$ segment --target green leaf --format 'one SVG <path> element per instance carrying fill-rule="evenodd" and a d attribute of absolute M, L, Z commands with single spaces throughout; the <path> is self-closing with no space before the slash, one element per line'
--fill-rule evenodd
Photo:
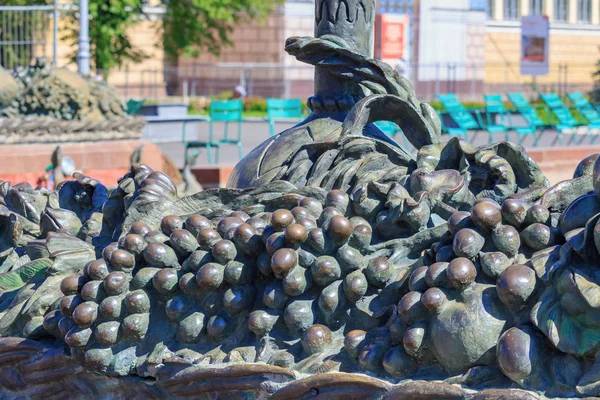
<path fill-rule="evenodd" d="M 561 294 L 552 286 L 547 288 L 531 311 L 531 320 L 548 338 L 552 344 L 562 352 L 582 356 L 600 348 L 600 330 L 596 325 L 600 318 L 600 310 L 590 307 L 577 288 L 572 288 Z"/>
<path fill-rule="evenodd" d="M 561 246 L 556 244 L 556 246 L 547 248 L 536 252 L 533 254 L 529 263 L 532 267 L 536 273 L 537 277 L 542 280 L 547 281 L 550 277 L 554 265 L 560 260 L 560 254 Z"/>
<path fill-rule="evenodd" d="M 54 275 L 73 274 L 81 270 L 86 263 L 95 259 L 95 252 L 92 245 L 75 237 L 68 235 L 54 232 L 50 232 L 47 237 L 46 242 L 46 246 L 50 254 L 50 258 L 54 261 L 51 267 L 48 271 L 48 275 Z"/>
<path fill-rule="evenodd" d="M 52 265 L 52 261 L 48 259 L 37 259 L 26 264 L 17 270 L 5 273 L 0 275 L 0 293 L 13 291 L 22 287 L 31 279 L 41 274 L 44 274 L 47 269 Z"/>

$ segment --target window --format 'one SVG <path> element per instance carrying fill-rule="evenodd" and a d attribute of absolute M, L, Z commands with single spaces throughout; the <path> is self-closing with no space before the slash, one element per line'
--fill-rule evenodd
<path fill-rule="evenodd" d="M 583 23 L 590 23 L 591 21 L 591 6 L 592 0 L 578 0 L 577 5 L 577 18 L 578 22 Z"/>
<path fill-rule="evenodd" d="M 567 0 L 553 0 L 555 1 L 554 6 L 554 20 L 558 22 L 568 22 L 568 6 L 569 1 Z"/>
<path fill-rule="evenodd" d="M 379 9 L 381 13 L 398 13 L 402 14 L 406 13 L 411 14 L 412 12 L 412 0 L 379 0 Z"/>
<path fill-rule="evenodd" d="M 521 14 L 520 5 L 521 7 L 520 0 L 504 0 L 504 19 L 507 20 L 516 20 L 520 18 Z"/>
<path fill-rule="evenodd" d="M 470 0 L 470 9 L 476 11 L 485 11 L 486 5 L 486 0 Z"/>
<path fill-rule="evenodd" d="M 530 15 L 544 15 L 544 1 L 542 0 L 530 0 Z"/>
<path fill-rule="evenodd" d="M 487 12 L 487 18 L 490 19 L 494 19 L 495 11 L 495 0 L 487 0 L 486 10 Z"/>

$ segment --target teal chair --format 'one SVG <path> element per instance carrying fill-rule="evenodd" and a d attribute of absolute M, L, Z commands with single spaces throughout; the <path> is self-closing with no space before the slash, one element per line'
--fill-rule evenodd
<path fill-rule="evenodd" d="M 442 127 L 444 131 L 451 135 L 462 136 L 468 139 L 468 131 L 481 129 L 478 123 L 471 113 L 456 97 L 454 93 L 450 93 L 448 94 L 438 94 L 437 96 L 446 111 L 440 113 L 440 119 L 442 123 Z M 444 122 L 444 115 L 448 115 L 457 126 L 447 126 Z M 476 114 L 479 111 L 475 111 Z"/>
<path fill-rule="evenodd" d="M 126 104 L 126 111 L 127 115 L 136 115 L 140 110 L 145 102 L 145 99 L 138 100 L 130 99 L 129 99 Z"/>
<path fill-rule="evenodd" d="M 573 93 L 569 93 L 568 96 L 570 100 L 573 104 L 579 115 L 585 119 L 585 121 L 581 121 L 593 126 L 598 127 L 595 125 L 600 125 L 600 114 L 585 97 L 581 92 L 577 92 Z"/>
<path fill-rule="evenodd" d="M 480 112 L 476 114 L 480 126 L 489 133 L 489 143 L 494 143 L 493 134 L 498 133 L 504 133 L 505 137 L 505 140 L 509 141 L 509 136 L 510 116 L 505 109 L 501 95 L 484 95 L 485 106 L 483 114 Z"/>
<path fill-rule="evenodd" d="M 596 108 L 589 102 L 581 92 L 576 92 L 574 93 L 569 93 L 568 97 L 573 104 L 578 113 L 580 118 L 580 122 L 587 125 L 590 130 L 596 130 L 600 129 L 600 114 Z M 590 140 L 590 144 L 593 144 L 599 136 L 598 134 L 594 134 Z"/>
<path fill-rule="evenodd" d="M 404 135 L 400 127 L 396 123 L 389 121 L 378 121 L 374 123 L 378 128 L 388 136 L 395 140 L 398 133 L 402 134 L 404 137 L 404 150 L 409 149 L 409 144 L 407 139 Z"/>
<path fill-rule="evenodd" d="M 541 133 L 549 125 L 545 123 L 539 115 L 538 111 L 543 111 L 549 121 L 549 113 L 546 107 L 533 107 L 525 98 L 522 93 L 517 92 L 515 93 L 507 93 L 507 97 L 514 107 L 516 112 L 523 118 L 528 125 L 524 131 L 532 131 L 536 133 L 535 145 L 537 145 L 538 140 Z"/>
<path fill-rule="evenodd" d="M 375 122 L 375 124 L 379 129 L 387 135 L 393 138 L 395 138 L 395 137 L 399 130 L 399 127 L 394 123 L 390 121 L 379 121 Z"/>
<path fill-rule="evenodd" d="M 300 121 L 303 119 L 303 109 L 301 99 L 287 99 L 267 98 L 267 105 L 268 119 L 270 130 L 270 136 L 275 136 L 275 120 L 290 119 Z"/>
<path fill-rule="evenodd" d="M 554 93 L 550 93 L 548 94 L 540 94 L 541 99 L 551 112 L 555 119 L 555 123 L 554 126 L 559 133 L 559 141 L 561 145 L 563 144 L 562 139 L 562 134 L 565 130 L 574 129 L 581 125 L 572 114 L 570 109 L 566 107 L 558 95 Z M 575 140 L 577 133 L 573 131 L 569 144 Z"/>
<path fill-rule="evenodd" d="M 240 161 L 243 157 L 242 140 L 243 104 L 243 100 L 239 99 L 238 100 L 220 101 L 215 101 L 211 102 L 210 110 L 209 114 L 210 118 L 210 140 L 213 141 L 213 126 L 214 122 L 224 122 L 224 134 L 223 139 L 218 140 L 217 143 L 216 163 L 219 164 L 219 154 L 221 146 L 226 145 L 236 145 L 238 149 L 238 154 Z M 229 124 L 237 124 L 237 135 L 232 138 L 229 137 Z"/>
<path fill-rule="evenodd" d="M 490 137 L 490 143 L 493 143 L 492 135 L 495 133 L 504 132 L 506 141 L 510 141 L 509 131 L 516 131 L 519 145 L 522 145 L 524 136 L 530 135 L 534 135 L 533 144 L 535 148 L 538 144 L 537 128 L 528 124 L 527 126 L 514 126 L 512 122 L 511 114 L 506 108 L 502 96 L 496 94 L 494 95 L 484 95 L 485 107 L 485 120 L 480 117 L 480 123 L 484 129 L 488 130 Z"/>
<path fill-rule="evenodd" d="M 534 127 L 539 130 L 546 128 L 549 124 L 544 123 L 537 111 L 543 111 L 548 118 L 548 111 L 546 107 L 533 107 L 525 98 L 522 93 L 516 93 L 507 93 L 507 97 L 513 105 L 515 109 L 525 120 L 530 126 Z"/>
<path fill-rule="evenodd" d="M 213 163 L 212 155 L 211 151 L 214 146 L 216 153 L 215 161 L 218 165 L 220 148 L 224 145 L 237 145 L 240 160 L 243 156 L 241 137 L 242 133 L 242 124 L 243 102 L 240 98 L 240 100 L 220 101 L 212 101 L 210 105 L 209 116 L 209 137 L 208 141 L 187 141 L 186 138 L 187 129 L 186 128 L 187 124 L 184 124 L 183 131 L 183 141 L 185 148 L 185 159 L 188 160 L 188 153 L 189 149 L 198 148 L 206 148 L 209 165 Z M 224 122 L 224 134 L 223 139 L 215 140 L 214 135 L 214 122 Z M 229 125 L 237 123 L 237 137 L 230 138 L 229 133 Z"/>

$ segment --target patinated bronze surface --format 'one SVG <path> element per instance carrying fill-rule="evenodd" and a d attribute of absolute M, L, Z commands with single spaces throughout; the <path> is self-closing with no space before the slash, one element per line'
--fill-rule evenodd
<path fill-rule="evenodd" d="M 63 68 L 56 68 L 43 59 L 38 59 L 33 65 L 10 73 L 0 67 L 0 144 L 29 143 L 52 143 L 56 142 L 131 139 L 140 139 L 145 122 L 143 118 L 128 116 L 118 90 L 103 81 L 81 75 Z"/>
<path fill-rule="evenodd" d="M 572 179 L 552 187 L 522 147 L 506 142 L 478 148 L 456 139 L 441 143 L 439 123 L 430 107 L 417 101 L 408 82 L 387 66 L 368 57 L 374 4 L 367 0 L 317 0 L 317 38 L 293 38 L 286 43 L 290 53 L 317 67 L 317 94 L 310 102 L 313 112 L 308 120 L 264 143 L 238 165 L 228 187 L 182 196 L 168 176 L 136 163 L 111 192 L 96 180 L 79 174 L 53 191 L 5 183 L 0 186 L 0 383 L 6 398 L 96 396 L 120 398 L 365 399 L 490 399 L 589 398 L 600 395 L 600 163 L 596 154 L 582 161 Z M 371 122 L 382 119 L 397 121 L 417 151 L 415 159 L 380 132 Z"/>

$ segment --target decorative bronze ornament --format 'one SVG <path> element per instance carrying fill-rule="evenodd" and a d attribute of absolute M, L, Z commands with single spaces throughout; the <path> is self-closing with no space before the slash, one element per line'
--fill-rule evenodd
<path fill-rule="evenodd" d="M 79 174 L 53 191 L 0 183 L 0 386 L 6 397 L 68 397 L 80 390 L 82 396 L 199 398 L 346 399 L 446 398 L 478 399 L 600 396 L 600 164 L 597 154 L 581 162 L 572 179 L 551 188 L 535 162 L 518 146 L 507 142 L 476 148 L 456 138 L 441 144 L 439 120 L 430 107 L 416 100 L 409 82 L 385 64 L 369 58 L 373 21 L 373 0 L 317 0 L 316 38 L 291 38 L 286 45 L 288 52 L 316 67 L 316 94 L 309 103 L 314 113 L 307 120 L 265 142 L 238 164 L 227 187 L 182 196 L 168 176 L 136 163 L 110 193 L 100 182 Z M 383 118 L 398 123 L 418 153 L 414 158 L 371 124 Z"/>

